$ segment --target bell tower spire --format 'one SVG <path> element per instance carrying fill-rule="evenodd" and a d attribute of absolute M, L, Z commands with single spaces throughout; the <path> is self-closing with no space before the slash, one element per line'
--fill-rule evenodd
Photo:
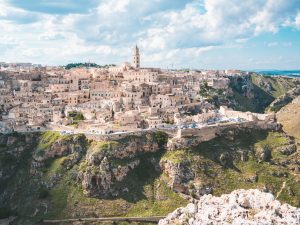
<path fill-rule="evenodd" d="M 133 50 L 133 60 L 132 58 L 133 62 L 133 67 L 137 69 L 141 68 L 140 67 L 140 55 L 138 46 L 136 45 Z"/>

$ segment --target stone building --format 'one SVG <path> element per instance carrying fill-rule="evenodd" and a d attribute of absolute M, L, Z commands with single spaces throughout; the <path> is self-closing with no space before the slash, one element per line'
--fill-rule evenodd
<path fill-rule="evenodd" d="M 133 59 L 133 65 L 132 65 L 135 69 L 139 69 L 140 67 L 140 55 L 138 46 L 136 45 L 134 49 L 133 50 L 133 54 L 132 59 L 133 57 L 132 61 Z"/>

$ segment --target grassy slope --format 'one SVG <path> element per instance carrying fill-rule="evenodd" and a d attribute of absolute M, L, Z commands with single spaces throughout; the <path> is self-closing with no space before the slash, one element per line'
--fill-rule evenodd
<path fill-rule="evenodd" d="M 255 154 L 256 146 L 268 147 L 272 149 L 273 160 L 294 159 L 300 155 L 284 156 L 275 149 L 285 144 L 290 140 L 281 133 L 254 131 L 240 133 L 233 142 L 221 137 L 202 144 L 195 148 L 169 152 L 163 152 L 138 156 L 142 163 L 136 169 L 130 172 L 128 176 L 120 185 L 129 189 L 129 193 L 124 193 L 115 198 L 107 199 L 89 198 L 84 195 L 80 184 L 74 179 L 79 169 L 79 163 L 71 169 L 66 169 L 63 164 L 67 157 L 61 157 L 48 161 L 44 167 L 40 169 L 43 173 L 40 179 L 30 174 L 30 165 L 35 147 L 28 149 L 23 161 L 19 165 L 15 176 L 7 184 L 5 189 L 13 193 L 10 203 L 11 208 L 18 207 L 14 210 L 23 218 L 19 221 L 23 224 L 37 224 L 43 218 L 50 218 L 55 219 L 59 218 L 80 217 L 121 216 L 140 216 L 165 215 L 178 207 L 186 205 L 187 201 L 169 189 L 161 178 L 164 174 L 157 172 L 149 161 L 150 157 L 158 160 L 162 158 L 178 162 L 184 158 L 190 158 L 192 163 L 191 167 L 196 173 L 196 182 L 214 187 L 214 194 L 219 195 L 223 193 L 228 193 L 235 189 L 242 188 L 261 188 L 265 186 L 276 194 L 280 189 L 284 180 L 287 184 L 278 199 L 299 207 L 300 197 L 300 184 L 295 181 L 300 178 L 298 173 L 289 171 L 289 166 L 285 167 L 264 162 L 259 162 Z M 59 176 L 57 184 L 49 190 L 47 195 L 42 198 L 39 197 L 42 182 L 48 181 L 55 175 Z M 234 159 L 231 165 L 225 168 L 219 164 L 218 157 L 222 152 L 229 152 Z M 245 162 L 240 161 L 236 155 L 239 150 L 249 151 L 249 160 Z M 270 174 L 275 171 L 288 172 L 288 177 L 275 177 Z M 251 183 L 245 180 L 255 174 L 259 174 L 257 183 Z M 46 143 L 46 139 L 53 142 L 54 138 L 47 138 L 53 135 L 47 134 L 38 141 Z M 296 196 L 289 196 L 288 188 L 293 190 Z M 45 203 L 47 207 L 47 213 L 45 213 Z M 57 140 L 63 137 L 56 136 Z M 37 208 L 38 212 L 34 215 Z"/>
<path fill-rule="evenodd" d="M 242 188 L 246 189 L 253 188 L 261 188 L 266 187 L 276 195 L 279 191 L 284 181 L 287 181 L 287 186 L 279 196 L 279 200 L 286 202 L 295 206 L 300 206 L 300 183 L 296 181 L 300 179 L 300 174 L 292 170 L 293 165 L 285 167 L 278 165 L 273 165 L 268 162 L 260 162 L 255 154 L 255 150 L 258 146 L 269 147 L 272 151 L 272 159 L 275 163 L 283 159 L 287 159 L 292 160 L 297 158 L 300 159 L 299 153 L 291 156 L 284 156 L 276 149 L 289 143 L 289 139 L 283 133 L 255 131 L 256 132 L 249 132 L 239 134 L 237 138 L 233 141 L 220 137 L 208 142 L 200 144 L 197 148 L 187 149 L 186 156 L 190 157 L 192 163 L 191 168 L 194 168 L 196 176 L 195 182 L 199 183 L 203 186 L 209 186 L 213 187 L 215 195 L 220 195 L 225 193 L 229 193 L 234 190 Z M 234 159 L 228 167 L 221 166 L 218 159 L 219 154 L 226 152 Z M 241 161 L 237 151 L 245 151 L 249 152 L 249 158 L 246 162 Z M 288 177 L 276 177 L 271 174 L 278 171 L 287 173 Z M 246 180 L 249 178 L 255 176 L 257 172 L 259 181 L 252 183 Z M 295 193 L 295 196 L 291 196 L 286 193 L 289 188 Z M 169 155 L 168 157 L 172 159 L 173 157 Z M 178 152 L 173 153 L 178 155 Z"/>
<path fill-rule="evenodd" d="M 89 198 L 84 195 L 80 183 L 76 181 L 76 175 L 80 170 L 79 168 L 80 162 L 71 169 L 67 169 L 64 163 L 68 156 L 58 157 L 54 159 L 48 159 L 43 167 L 36 169 L 41 172 L 41 176 L 35 176 L 30 173 L 30 166 L 33 160 L 32 156 L 38 152 L 45 152 L 51 144 L 60 139 L 69 138 L 65 136 L 61 136 L 57 133 L 45 132 L 35 139 L 39 140 L 29 148 L 25 150 L 25 155 L 18 163 L 15 174 L 10 180 L 5 183 L 5 187 L 1 186 L 2 193 L 7 190 L 10 194 L 10 201 L 4 201 L 0 203 L 0 207 L 7 206 L 13 210 L 14 213 L 21 217 L 15 224 L 39 224 L 39 221 L 46 218 L 51 219 L 81 217 L 123 216 L 140 216 L 165 215 L 179 207 L 187 204 L 187 201 L 169 189 L 160 179 L 161 174 L 154 169 L 151 163 L 150 164 L 148 158 L 160 158 L 162 153 L 158 153 L 138 156 L 142 162 L 134 171 L 130 172 L 128 176 L 119 186 L 128 188 L 129 192 L 126 192 L 115 198 L 107 199 Z M 44 184 L 49 184 L 54 176 L 57 183 L 52 187 L 47 190 Z M 107 143 L 89 143 L 93 145 L 107 146 Z M 42 189 L 45 196 L 40 197 Z M 45 205 L 48 211 L 45 214 Z"/>
<path fill-rule="evenodd" d="M 89 198 L 83 195 L 82 188 L 71 178 L 76 169 L 76 168 L 67 172 L 56 186 L 50 191 L 50 195 L 48 199 L 51 203 L 49 213 L 45 216 L 48 218 L 84 217 L 121 216 L 141 216 L 164 215 L 172 211 L 176 208 L 187 203 L 187 202 L 169 189 L 159 179 L 159 174 L 153 171 L 153 167 L 151 174 L 151 168 L 145 163 L 129 174 L 129 175 L 124 181 L 122 185 L 126 186 L 130 192 L 122 194 L 116 198 L 107 199 Z M 156 197 L 160 195 L 160 200 Z"/>
<path fill-rule="evenodd" d="M 253 85 L 254 98 L 248 98 L 244 96 L 244 94 L 234 89 L 233 95 L 233 99 L 234 99 L 238 102 L 238 106 L 235 107 L 235 109 L 243 111 L 264 112 L 267 107 L 278 97 L 284 94 L 288 91 L 295 87 L 295 80 L 287 78 L 277 77 L 271 77 L 261 76 L 256 74 L 252 74 L 250 78 Z M 267 88 L 268 85 L 271 88 Z"/>
<path fill-rule="evenodd" d="M 267 92 L 273 97 L 276 98 L 284 94 L 289 90 L 290 90 L 295 87 L 294 80 L 294 79 L 279 77 L 263 76 L 253 75 L 251 77 L 253 84 L 254 84 L 265 90 Z M 271 88 L 271 90 L 268 90 L 262 86 L 262 82 L 264 82 L 270 84 Z"/>
<path fill-rule="evenodd" d="M 300 142 L 300 103 L 295 103 L 296 104 L 290 103 L 280 110 L 277 114 L 277 118 L 278 120 L 283 126 L 284 131 L 288 133 L 289 135 L 293 136 L 298 139 L 298 142 Z M 300 97 L 298 97 L 299 101 L 300 102 Z"/>

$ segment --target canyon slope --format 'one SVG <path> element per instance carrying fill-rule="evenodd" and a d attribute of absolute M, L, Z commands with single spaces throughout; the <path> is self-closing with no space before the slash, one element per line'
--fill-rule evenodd
<path fill-rule="evenodd" d="M 218 196 L 228 194 L 237 189 L 256 189 L 273 194 L 278 201 L 300 208 L 300 165 L 298 120 L 299 112 L 299 97 L 281 105 L 276 118 L 283 125 L 282 129 L 265 130 L 243 127 L 228 128 L 213 139 L 192 147 L 188 145 L 175 149 L 169 149 L 167 144 L 171 137 L 166 133 L 159 131 L 150 131 L 134 134 L 114 140 L 96 139 L 87 135 L 63 135 L 57 132 L 15 133 L 0 135 L 0 219 L 10 217 L 13 224 L 40 224 L 42 219 L 53 219 L 120 216 L 165 216 L 178 208 L 186 206 L 190 202 L 197 201 L 207 194 Z M 204 93 L 216 106 L 223 104 L 242 111 L 264 112 L 276 98 L 284 95 L 299 85 L 299 79 L 262 77 L 254 74 L 241 80 L 232 78 L 231 87 L 226 96 L 209 89 Z"/>

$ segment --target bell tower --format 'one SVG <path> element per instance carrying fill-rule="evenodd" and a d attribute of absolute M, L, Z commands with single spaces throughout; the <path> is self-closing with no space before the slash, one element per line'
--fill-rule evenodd
<path fill-rule="evenodd" d="M 139 69 L 140 67 L 140 55 L 138 46 L 136 45 L 133 50 L 133 56 L 132 54 L 133 59 L 132 57 L 133 62 L 133 66 L 135 69 Z"/>

